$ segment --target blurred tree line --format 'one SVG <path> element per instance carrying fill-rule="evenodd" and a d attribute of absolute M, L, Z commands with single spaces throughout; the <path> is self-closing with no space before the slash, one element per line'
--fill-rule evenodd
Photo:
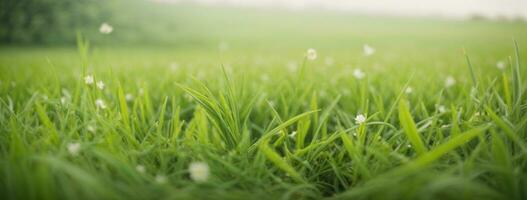
<path fill-rule="evenodd" d="M 112 11 L 118 2 L 114 0 L 0 0 L 0 43 L 5 44 L 49 44 L 72 43 L 75 39 L 75 32 L 91 29 L 95 29 L 103 22 L 112 19 Z"/>

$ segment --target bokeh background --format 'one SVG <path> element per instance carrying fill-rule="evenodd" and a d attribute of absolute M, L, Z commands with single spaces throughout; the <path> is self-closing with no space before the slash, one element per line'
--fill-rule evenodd
<path fill-rule="evenodd" d="M 161 45 L 184 46 L 217 45 L 221 42 L 239 42 L 252 46 L 270 43 L 279 46 L 284 46 L 286 39 L 289 46 L 308 41 L 327 40 L 323 42 L 347 42 L 331 40 L 333 38 L 377 39 L 389 35 L 396 39 L 402 38 L 427 39 L 415 35 L 439 36 L 442 30 L 454 30 L 453 35 L 464 29 L 477 29 L 484 33 L 489 24 L 500 24 L 500 26 L 517 26 L 524 31 L 526 26 L 523 22 L 527 16 L 527 2 L 520 0 L 477 0 L 461 1 L 447 0 L 443 1 L 389 0 L 374 1 L 314 0 L 297 0 L 287 1 L 263 0 L 110 0 L 2 0 L 0 8 L 0 42 L 4 45 L 70 45 L 75 44 L 76 31 L 80 31 L 92 41 L 100 45 Z M 99 27 L 104 21 L 115 27 L 115 32 L 110 35 L 98 34 Z M 512 33 L 503 34 L 495 33 L 509 38 L 516 35 Z M 443 23 L 443 21 L 455 21 L 458 23 Z"/>

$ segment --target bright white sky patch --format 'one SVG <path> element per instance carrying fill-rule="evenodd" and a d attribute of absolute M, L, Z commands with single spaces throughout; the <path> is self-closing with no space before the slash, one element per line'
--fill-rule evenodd
<path fill-rule="evenodd" d="M 251 7 L 260 6 L 282 7 L 299 10 L 304 9 L 324 9 L 349 11 L 357 13 L 388 15 L 417 16 L 429 16 L 460 17 L 468 17 L 475 14 L 493 18 L 493 17 L 504 16 L 509 18 L 522 17 L 527 19 L 527 0 L 373 0 L 280 0 L 150 0 L 158 2 L 195 2 L 207 5 L 218 5 L 247 6 Z"/>

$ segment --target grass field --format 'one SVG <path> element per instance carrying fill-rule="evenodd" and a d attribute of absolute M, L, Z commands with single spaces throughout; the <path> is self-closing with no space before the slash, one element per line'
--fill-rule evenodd
<path fill-rule="evenodd" d="M 525 79 L 527 60 L 527 24 L 522 22 L 458 21 L 425 19 L 352 16 L 336 13 L 302 13 L 218 10 L 210 13 L 206 19 L 191 11 L 180 15 L 192 15 L 193 23 L 173 25 L 183 31 L 155 36 L 167 42 L 119 45 L 119 36 L 126 37 L 115 24 L 115 32 L 104 38 L 98 37 L 91 42 L 89 33 L 76 47 L 10 46 L 0 47 L 0 199 L 365 199 L 527 199 L 527 99 Z M 316 49 L 317 59 L 308 59 L 308 48 Z"/>

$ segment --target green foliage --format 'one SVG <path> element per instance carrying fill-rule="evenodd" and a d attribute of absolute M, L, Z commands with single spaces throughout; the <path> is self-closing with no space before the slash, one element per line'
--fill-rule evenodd
<path fill-rule="evenodd" d="M 527 29 L 509 24 L 482 22 L 421 21 L 410 19 L 378 19 L 317 14 L 297 17 L 279 12 L 258 17 L 261 11 L 231 19 L 227 9 L 209 13 L 219 22 L 234 20 L 242 26 L 237 30 L 189 11 L 177 14 L 196 17 L 199 25 L 187 23 L 194 35 L 202 25 L 211 29 L 210 35 L 191 36 L 174 34 L 189 41 L 210 38 L 193 46 L 162 47 L 142 46 L 126 48 L 101 46 L 89 33 L 78 34 L 78 48 L 0 48 L 0 199 L 347 199 L 526 199 L 527 167 L 527 106 L 525 80 L 525 35 Z M 317 48 L 319 60 L 305 60 L 302 53 L 309 47 Z M 369 43 L 378 50 L 374 55 L 365 56 L 360 52 L 363 43 Z M 203 168 L 191 168 L 197 163 L 207 165 L 210 175 L 200 182 L 195 176 L 204 175 Z M 228 40 L 230 48 L 212 52 L 220 38 Z M 283 16 L 291 27 L 283 29 L 270 22 Z M 459 50 L 463 45 L 470 53 L 469 64 Z M 496 68 L 496 62 L 508 60 L 509 66 L 502 70 Z M 444 86 L 446 76 L 454 76 L 455 85 Z M 354 70 L 359 68 L 367 75 L 362 78 L 354 77 Z M 258 26 L 243 24 L 251 19 L 260 19 Z M 105 37 L 118 44 L 122 35 Z M 365 122 L 355 121 L 358 114 L 368 116 Z M 389 32 L 395 22 L 402 32 Z M 511 46 L 510 35 L 518 36 L 516 44 Z M 84 78 L 93 75 L 94 83 L 87 83 Z M 116 25 L 116 31 L 127 29 Z M 158 37 L 164 31 L 154 31 Z M 105 87 L 96 85 L 101 80 Z"/>

